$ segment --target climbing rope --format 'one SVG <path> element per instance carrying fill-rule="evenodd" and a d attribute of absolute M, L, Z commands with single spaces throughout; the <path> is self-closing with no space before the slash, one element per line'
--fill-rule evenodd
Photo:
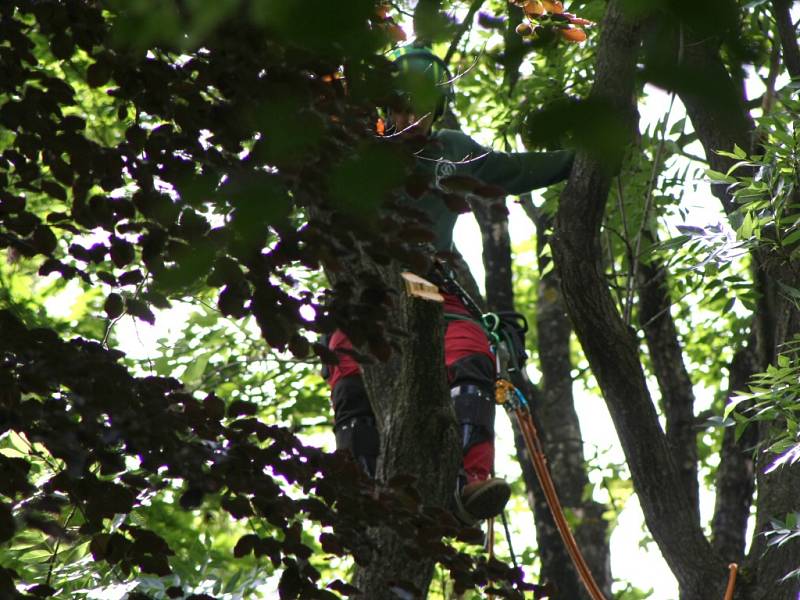
<path fill-rule="evenodd" d="M 734 563 L 730 563 L 728 569 L 729 567 L 729 575 L 728 582 L 724 598 L 724 600 L 732 600 L 734 593 L 738 570 L 738 564 Z"/>
<path fill-rule="evenodd" d="M 477 304 L 457 281 L 451 269 L 442 262 L 436 262 L 436 272 L 444 281 L 448 289 L 458 297 L 473 316 L 446 314 L 445 320 L 468 320 L 478 323 L 485 331 L 497 358 L 497 377 L 495 391 L 495 401 L 504 407 L 509 415 L 515 418 L 521 432 L 536 475 L 561 538 L 584 586 L 592 600 L 606 600 L 595 579 L 569 527 L 557 493 L 528 403 L 521 391 L 510 381 L 502 377 L 501 353 L 502 345 L 506 346 L 507 354 L 504 358 L 510 363 L 508 372 L 516 372 L 525 379 L 524 364 L 525 360 L 524 351 L 521 359 L 514 353 L 514 343 L 502 318 L 494 313 L 484 313 Z M 730 563 L 729 574 L 724 600 L 733 600 L 738 569 L 737 563 Z M 486 547 L 490 559 L 494 557 L 494 517 L 488 520 L 487 542 Z M 504 511 L 501 516 L 513 563 L 517 568 L 517 562 L 513 552 L 506 516 Z M 524 322 L 523 336 L 528 327 Z"/>
<path fill-rule="evenodd" d="M 513 565 L 515 569 L 519 569 L 519 565 L 513 548 L 512 543 L 507 516 L 504 510 L 501 514 L 501 520 L 506 538 L 507 543 L 510 557 Z"/>
<path fill-rule="evenodd" d="M 527 450 L 550 511 L 562 540 L 583 584 L 592 600 L 606 600 L 595 580 L 587 563 L 580 550 L 567 522 L 553 482 L 535 425 L 526 400 L 520 391 L 507 380 L 498 379 L 496 389 L 496 397 L 509 413 L 515 417 L 523 436 Z"/>

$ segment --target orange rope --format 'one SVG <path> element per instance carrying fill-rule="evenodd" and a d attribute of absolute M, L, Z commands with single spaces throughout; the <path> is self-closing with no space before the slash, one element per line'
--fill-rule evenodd
<path fill-rule="evenodd" d="M 546 459 L 542 450 L 536 429 L 529 413 L 517 407 L 515 413 L 537 476 L 554 520 L 563 542 L 582 581 L 592 600 L 606 600 L 594 578 L 576 542 L 567 522 L 546 463 Z"/>
<path fill-rule="evenodd" d="M 724 600 L 732 600 L 735 589 L 736 577 L 737 579 L 738 565 L 735 563 L 730 563 L 728 569 L 729 567 L 729 577 L 727 587 L 724 598 Z"/>

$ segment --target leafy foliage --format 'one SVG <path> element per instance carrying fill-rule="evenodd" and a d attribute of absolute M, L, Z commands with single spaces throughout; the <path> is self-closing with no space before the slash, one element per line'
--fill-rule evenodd
<path fill-rule="evenodd" d="M 4 77 L 0 91 L 0 228 L 0 244 L 31 278 L 31 264 L 59 287 L 76 280 L 108 318 L 105 331 L 88 318 L 77 328 L 59 327 L 19 292 L 7 293 L 9 309 L 0 312 L 2 370 L 0 539 L 5 545 L 0 594 L 91 596 L 101 590 L 137 588 L 131 597 L 206 597 L 210 594 L 248 594 L 274 573 L 280 598 L 331 598 L 354 591 L 340 581 L 323 581 L 315 554 L 352 555 L 364 563 L 372 552 L 363 527 L 385 522 L 410 539 L 427 540 L 415 551 L 439 558 L 462 589 L 497 582 L 499 595 L 521 597 L 522 573 L 454 550 L 446 538 L 475 539 L 445 513 L 425 512 L 408 483 L 391 483 L 376 495 L 352 462 L 302 444 L 289 430 L 260 420 L 292 404 L 292 419 L 319 412 L 320 395 L 290 393 L 277 403 L 273 395 L 310 375 L 307 363 L 267 381 L 282 364 L 316 355 L 331 360 L 325 347 L 306 335 L 341 327 L 377 354 L 388 353 L 383 312 L 371 300 L 386 293 L 374 279 L 359 285 L 340 276 L 334 299 L 316 286 L 297 286 L 310 270 L 339 271 L 348 257 L 363 250 L 383 264 L 393 257 L 424 267 L 428 260 L 403 232 L 420 218 L 388 206 L 379 215 L 376 209 L 405 178 L 408 153 L 390 143 L 377 146 L 370 133 L 375 107 L 385 104 L 387 63 L 379 54 L 392 38 L 370 0 L 349 3 L 324 20 L 309 20 L 306 3 L 224 2 L 210 12 L 204 3 L 37 2 L 21 0 L 0 7 Z M 153 362 L 145 361 L 131 375 L 120 352 L 109 348 L 116 322 L 128 316 L 152 325 L 158 311 L 186 298 L 215 303 L 220 313 L 242 323 L 238 334 L 206 307 L 190 316 L 185 336 Z M 333 73 L 345 64 L 348 94 Z M 303 530 L 307 520 L 319 524 L 315 537 Z M 265 342 L 248 343 L 255 328 Z M 66 342 L 57 333 L 84 334 Z"/>
<path fill-rule="evenodd" d="M 522 572 L 464 550 L 478 533 L 458 527 L 446 512 L 420 505 L 410 479 L 373 488 L 350 461 L 303 444 L 294 434 L 315 432 L 326 404 L 315 361 L 332 359 L 316 336 L 342 327 L 357 345 L 382 358 L 392 349 L 385 309 L 393 295 L 374 274 L 357 270 L 361 252 L 380 265 L 396 259 L 424 273 L 430 258 L 419 249 L 419 216 L 394 203 L 398 186 L 416 195 L 431 183 L 406 179 L 412 164 L 401 142 L 374 142 L 375 107 L 387 105 L 387 65 L 381 54 L 399 35 L 372 0 L 330 4 L 263 0 L 204 2 L 13 0 L 0 5 L 0 244 L 9 260 L 0 267 L 0 577 L 0 595 L 90 597 L 109 592 L 160 598 L 250 597 L 270 586 L 283 598 L 351 596 L 344 556 L 364 564 L 375 550 L 363 532 L 368 525 L 389 525 L 408 540 L 408 552 L 435 557 L 456 591 L 492 586 L 496 595 L 517 598 L 530 588 Z M 685 226 L 677 237 L 663 223 L 683 210 L 683 190 L 692 176 L 682 162 L 697 136 L 684 118 L 644 131 L 626 160 L 604 224 L 604 269 L 630 324 L 638 309 L 632 289 L 637 264 L 657 262 L 669 268 L 672 308 L 694 383 L 713 391 L 711 411 L 720 414 L 729 357 L 749 333 L 750 314 L 759 304 L 747 261 L 731 261 L 733 251 L 763 252 L 774 267 L 793 271 L 800 236 L 797 215 L 796 101 L 787 92 L 778 97 L 781 110 L 763 117 L 761 156 L 728 147 L 733 170 L 708 173 L 711 180 L 736 188 L 738 240 L 723 228 Z M 570 145 L 617 157 L 621 132 L 616 115 L 584 101 L 594 77 L 596 35 L 582 46 L 523 42 L 514 32 L 522 10 L 499 0 L 476 3 L 477 26 L 445 17 L 437 10 L 457 3 L 420 2 L 420 30 L 451 55 L 460 93 L 453 103 L 467 130 L 491 129 L 502 148 Z M 719 41 L 731 72 L 767 65 L 776 41 L 766 3 L 685 9 L 630 3 L 632 9 L 658 10 Z M 752 408 L 729 412 L 739 430 L 755 419 L 780 423 L 784 429 L 770 443 L 778 455 L 775 467 L 798 460 L 795 349 L 794 344 L 742 397 Z M 731 100 L 691 64 L 676 65 L 668 40 L 655 35 L 648 42 L 642 79 L 708 97 L 727 116 Z M 113 349 L 118 331 L 126 322 L 152 323 L 171 306 L 190 307 L 181 334 L 162 341 L 159 355 L 136 360 Z M 632 490 L 623 465 L 598 466 L 614 506 L 604 517 L 614 522 Z M 519 268 L 518 291 L 531 321 L 538 275 Z M 721 436 L 698 443 L 712 480 Z M 796 520 L 775 521 L 775 544 L 796 537 Z M 597 391 L 576 343 L 573 362 L 588 390 Z M 579 2 L 581 16 L 600 22 L 606 3 Z M 553 214 L 560 189 L 545 192 L 542 214 Z M 78 293 L 72 314 L 52 312 L 51 307 Z M 783 295 L 797 305 L 800 292 L 784 279 Z M 318 276 L 322 268 L 333 276 L 330 291 Z M 621 597 L 645 597 L 630 585 Z M 395 8 L 415 10 L 417 3 L 399 2 Z"/>

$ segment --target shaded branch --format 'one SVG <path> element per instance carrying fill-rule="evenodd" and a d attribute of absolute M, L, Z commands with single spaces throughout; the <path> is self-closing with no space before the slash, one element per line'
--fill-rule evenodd
<path fill-rule="evenodd" d="M 754 494 L 754 463 L 753 454 L 758 435 L 756 426 L 749 426 L 738 443 L 735 438 L 735 431 L 733 427 L 726 428 L 723 437 L 720 462 L 717 473 L 715 506 L 712 521 L 712 545 L 725 561 L 741 562 L 745 550 L 747 526 Z M 760 370 L 755 352 L 755 337 L 751 335 L 747 343 L 737 351 L 730 365 L 729 390 L 728 395 L 729 399 L 735 391 L 745 389 L 753 375 Z"/>
<path fill-rule="evenodd" d="M 485 0 L 473 0 L 473 1 L 466 16 L 459 27 L 456 34 L 453 38 L 448 49 L 444 59 L 443 59 L 448 66 L 464 34 L 471 28 L 474 17 L 483 4 Z"/>
<path fill-rule="evenodd" d="M 639 299 L 639 320 L 644 331 L 654 373 L 658 383 L 666 421 L 666 438 L 681 477 L 683 489 L 690 501 L 696 526 L 700 525 L 698 486 L 697 445 L 694 412 L 694 394 L 691 380 L 684 364 L 682 349 L 670 310 L 671 301 L 665 266 L 655 257 L 648 263 L 640 263 L 637 272 Z M 648 233 L 649 242 L 655 242 Z"/>
<path fill-rule="evenodd" d="M 590 98 L 608 106 L 626 129 L 619 154 L 610 160 L 578 151 L 570 179 L 559 203 L 553 242 L 553 252 L 562 282 L 565 302 L 577 334 L 604 396 L 621 442 L 648 527 L 680 585 L 682 597 L 695 599 L 716 597 L 725 583 L 726 566 L 712 554 L 711 548 L 695 518 L 648 391 L 638 352 L 638 342 L 633 331 L 626 327 L 615 306 L 603 276 L 599 250 L 600 230 L 613 174 L 618 170 L 624 144 L 635 138 L 637 118 L 635 102 L 636 64 L 641 37 L 641 24 L 627 19 L 616 1 L 611 0 L 602 24 L 596 64 L 596 78 Z"/>
<path fill-rule="evenodd" d="M 797 31 L 792 21 L 791 14 L 792 0 L 773 0 L 772 5 L 772 9 L 781 43 L 783 57 L 783 61 L 792 79 L 800 79 L 800 47 L 797 40 Z"/>
<path fill-rule="evenodd" d="M 735 144 L 749 153 L 753 153 L 755 124 L 745 105 L 742 90 L 730 75 L 720 56 L 718 44 L 705 39 L 699 39 L 690 31 L 685 31 L 686 40 L 683 49 L 685 63 L 704 75 L 708 91 L 713 89 L 714 93 L 700 93 L 688 88 L 676 89 L 705 151 L 709 168 L 726 173 L 735 160 L 718 154 L 718 150 L 732 151 Z M 711 184 L 711 191 L 721 202 L 726 213 L 731 214 L 737 207 L 732 196 L 732 191 L 725 184 Z"/>

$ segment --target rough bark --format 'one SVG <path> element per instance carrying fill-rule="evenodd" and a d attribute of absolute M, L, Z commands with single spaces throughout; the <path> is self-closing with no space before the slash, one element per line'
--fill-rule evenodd
<path fill-rule="evenodd" d="M 388 361 L 364 367 L 364 379 L 381 434 L 381 454 L 378 465 L 378 480 L 387 481 L 398 474 L 410 474 L 416 476 L 415 486 L 424 504 L 446 506 L 451 502 L 460 460 L 460 448 L 454 413 L 449 397 L 444 368 L 442 305 L 427 301 L 411 298 L 401 291 L 397 296 L 391 323 L 412 335 L 400 338 L 399 347 Z M 373 537 L 375 546 L 370 566 L 358 569 L 354 583 L 363 593 L 365 598 L 395 598 L 391 590 L 392 582 L 403 580 L 410 582 L 419 590 L 419 597 L 425 598 L 435 565 L 431 560 L 414 558 L 405 551 L 409 542 L 387 529 L 381 529 Z M 403 290 L 397 270 L 383 269 L 383 275 L 394 289 Z"/>
<path fill-rule="evenodd" d="M 391 304 L 386 320 L 397 334 L 393 336 L 394 348 L 388 360 L 361 364 L 365 383 L 380 434 L 380 451 L 376 478 L 379 487 L 398 475 L 410 475 L 416 478 L 410 496 L 413 504 L 417 499 L 422 505 L 451 507 L 461 456 L 460 439 L 445 374 L 443 335 L 443 312 L 440 304 L 407 296 L 398 265 L 379 266 L 355 245 L 340 271 L 325 273 L 334 289 L 349 289 L 356 297 L 369 295 L 372 310 L 380 311 L 386 303 Z M 426 597 L 435 566 L 432 560 L 407 551 L 414 542 L 401 537 L 387 526 L 370 531 L 369 564 L 357 567 L 353 581 L 365 598 L 418 600 Z M 366 354 L 369 348 L 359 346 L 356 337 L 351 340 Z"/>
<path fill-rule="evenodd" d="M 571 329 L 561 300 L 556 274 L 552 272 L 542 280 L 537 306 L 537 332 L 539 344 L 539 356 L 543 377 L 540 391 L 535 397 L 534 414 L 553 478 L 563 506 L 572 512 L 579 524 L 574 533 L 600 588 L 610 597 L 611 583 L 610 560 L 607 539 L 607 523 L 601 519 L 605 508 L 591 500 L 584 501 L 583 494 L 588 481 L 584 462 L 582 434 L 574 408 L 569 344 Z M 588 598 L 561 539 L 541 490 L 520 432 L 515 426 L 515 445 L 528 492 L 528 500 L 535 517 L 537 544 L 542 565 L 541 577 L 555 587 L 555 598 Z M 507 220 L 494 217 L 486 207 L 478 205 L 472 207 L 482 233 L 487 301 L 490 311 L 514 311 L 511 247 Z M 527 390 L 528 397 L 533 397 L 532 390 Z M 541 235 L 538 244 L 543 245 L 544 241 Z M 516 386 L 524 383 L 515 381 Z"/>
<path fill-rule="evenodd" d="M 715 506 L 712 522 L 712 544 L 716 552 L 727 562 L 741 563 L 745 552 L 747 524 L 753 499 L 754 487 L 754 454 L 758 436 L 756 427 L 749 427 L 739 440 L 735 440 L 735 431 L 733 427 L 727 427 L 724 433 L 719 467 L 717 472 Z M 745 389 L 753 375 L 761 369 L 756 356 L 754 335 L 747 344 L 738 351 L 731 362 L 729 382 L 729 397 L 736 391 Z"/>
<path fill-rule="evenodd" d="M 679 583 L 682 599 L 703 600 L 720 596 L 726 577 L 726 567 L 713 553 L 696 522 L 649 394 L 638 356 L 638 345 L 634 333 L 624 324 L 616 308 L 603 275 L 599 249 L 599 233 L 614 166 L 582 151 L 577 153 L 572 173 L 559 205 L 553 242 L 554 257 L 561 277 L 565 303 L 582 346 L 603 393 L 625 454 L 648 527 Z M 613 107 L 629 128 L 629 139 L 633 140 L 637 120 L 634 101 L 636 57 L 640 41 L 639 25 L 623 16 L 618 2 L 611 0 L 602 24 L 596 64 L 596 77 L 591 96 Z"/>
<path fill-rule="evenodd" d="M 747 564 L 747 571 L 755 584 L 749 594 L 748 600 L 796 600 L 800 595 L 800 584 L 796 576 L 786 580 L 786 576 L 797 569 L 800 555 L 800 539 L 796 538 L 779 547 L 769 545 L 770 539 L 763 534 L 772 530 L 771 520 L 775 519 L 782 521 L 789 515 L 798 512 L 798 489 L 800 489 L 800 468 L 796 465 L 768 473 L 765 472 L 775 456 L 761 451 L 756 462 L 756 484 L 758 491 L 758 507 L 754 537 Z"/>
<path fill-rule="evenodd" d="M 705 150 L 709 166 L 716 171 L 725 172 L 734 164 L 735 160 L 718 154 L 718 150 L 732 151 L 735 144 L 749 153 L 753 148 L 755 124 L 746 107 L 742 89 L 730 75 L 720 56 L 718 41 L 696 38 L 691 31 L 686 31 L 682 45 L 683 51 L 682 61 L 698 73 L 702 73 L 709 90 L 714 90 L 714 94 L 697 92 L 686 88 L 676 90 L 685 107 L 694 128 Z M 714 184 L 711 190 L 721 202 L 726 213 L 730 214 L 737 208 L 727 185 Z M 678 35 L 676 31 L 675 54 L 678 55 Z"/>
<path fill-rule="evenodd" d="M 690 32 L 686 44 L 685 60 L 709 73 L 709 81 L 713 82 L 717 97 L 724 98 L 724 110 L 708 97 L 679 92 L 713 169 L 723 171 L 731 166 L 731 159 L 719 156 L 716 150 L 733 148 L 734 142 L 746 151 L 753 152 L 755 125 L 746 108 L 742 91 L 728 73 L 720 55 L 718 44 L 708 39 L 694 39 Z M 768 475 L 763 473 L 769 457 L 762 453 L 756 466 L 758 496 L 756 525 L 752 546 L 747 558 L 740 597 L 750 599 L 797 600 L 797 583 L 778 584 L 785 575 L 797 567 L 797 547 L 790 544 L 767 550 L 764 532 L 770 529 L 770 520 L 798 509 L 797 490 L 800 485 L 800 476 L 797 469 L 778 471 Z M 792 304 L 779 294 L 778 280 L 796 286 L 795 277 L 790 269 L 771 259 L 765 251 L 753 252 L 755 284 L 761 295 L 756 312 L 754 324 L 756 359 L 760 371 L 773 362 L 783 343 L 798 330 L 798 312 Z M 735 209 L 729 189 L 725 186 L 713 186 L 712 190 L 729 214 Z M 758 433 L 760 444 L 769 438 L 770 427 L 760 427 Z M 726 459 L 741 460 L 734 452 L 724 454 L 720 470 L 724 471 Z M 741 527 L 741 516 L 737 522 Z"/>
<path fill-rule="evenodd" d="M 800 500 L 797 491 L 800 487 L 800 469 L 797 464 L 766 473 L 776 456 L 764 449 L 758 453 L 755 467 L 756 475 L 757 503 L 756 521 L 751 548 L 745 563 L 747 571 L 750 575 L 750 597 L 754 600 L 796 600 L 800 594 L 800 583 L 796 577 L 786 580 L 786 575 L 798 568 L 798 557 L 800 553 L 800 542 L 796 539 L 780 546 L 772 546 L 766 534 L 773 529 L 772 520 L 783 521 L 787 515 L 800 511 Z M 762 365 L 770 363 L 785 350 L 783 344 L 794 337 L 800 330 L 800 313 L 791 301 L 779 292 L 777 282 L 781 281 L 791 286 L 797 286 L 798 282 L 792 271 L 781 264 L 773 264 L 769 258 L 762 254 L 760 264 L 764 271 L 760 280 L 765 283 L 765 302 L 760 303 L 759 309 L 769 308 L 769 315 L 761 315 L 762 328 L 757 329 L 757 335 L 767 333 L 767 339 L 760 339 L 757 345 L 762 354 L 759 358 Z M 785 429 L 785 423 L 778 421 L 752 424 L 758 427 L 759 447 L 768 446 L 776 435 L 782 435 Z M 764 353 L 770 356 L 769 363 L 764 360 Z"/>
<path fill-rule="evenodd" d="M 493 211 L 485 204 L 480 202 L 471 203 L 472 210 L 481 231 L 482 241 L 482 257 L 485 273 L 486 302 L 490 311 L 510 311 L 514 310 L 511 244 L 508 229 L 508 218 L 500 218 L 499 211 L 493 215 Z"/>
<path fill-rule="evenodd" d="M 666 423 L 666 438 L 682 480 L 682 485 L 692 508 L 695 522 L 699 527 L 700 519 L 698 495 L 697 432 L 694 414 L 694 394 L 691 380 L 684 364 L 682 349 L 670 310 L 672 303 L 668 285 L 666 269 L 655 257 L 650 262 L 639 264 L 637 276 L 639 295 L 639 320 L 644 331 L 653 370 L 659 387 Z"/>
<path fill-rule="evenodd" d="M 800 50 L 797 39 L 797 32 L 793 24 L 790 11 L 793 3 L 792 0 L 773 0 L 772 5 L 772 9 L 781 43 L 783 61 L 786 68 L 792 78 L 796 79 L 800 78 Z"/>

